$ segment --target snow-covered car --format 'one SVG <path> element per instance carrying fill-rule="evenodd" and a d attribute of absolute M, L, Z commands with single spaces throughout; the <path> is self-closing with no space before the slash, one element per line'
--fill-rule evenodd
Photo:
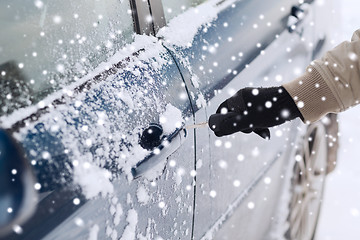
<path fill-rule="evenodd" d="M 331 1 L 263 0 L 172 0 L 42 1 L 5 0 L 1 2 L 0 14 L 2 34 L 0 41 L 0 179 L 0 239 L 305 239 L 312 239 L 318 218 L 326 174 L 334 168 L 336 162 L 337 140 L 337 123 L 335 115 L 329 115 L 324 120 L 311 125 L 304 125 L 298 120 L 271 129 L 272 140 L 266 141 L 253 134 L 238 133 L 218 139 L 204 124 L 220 103 L 242 87 L 279 85 L 300 75 L 313 58 L 319 57 L 332 43 L 327 20 L 332 8 Z"/>

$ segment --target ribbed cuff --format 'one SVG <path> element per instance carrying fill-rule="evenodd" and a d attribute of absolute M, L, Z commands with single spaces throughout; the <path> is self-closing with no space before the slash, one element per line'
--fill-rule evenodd
<path fill-rule="evenodd" d="M 314 122 L 318 120 L 326 114 L 330 112 L 340 112 L 340 106 L 338 103 L 331 90 L 319 72 L 313 67 L 309 66 L 305 74 L 298 78 L 290 82 L 283 85 L 283 86 L 287 91 L 293 99 L 301 113 L 304 118 L 304 123 L 309 123 Z"/>

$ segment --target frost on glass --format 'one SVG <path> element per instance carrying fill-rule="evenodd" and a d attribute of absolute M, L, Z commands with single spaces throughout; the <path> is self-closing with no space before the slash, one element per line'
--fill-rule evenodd
<path fill-rule="evenodd" d="M 1 30 L 0 47 L 0 87 L 2 91 L 0 99 L 0 115 L 8 114 L 16 109 L 37 102 L 45 96 L 69 83 L 77 80 L 91 71 L 102 62 L 111 56 L 125 44 L 131 41 L 133 32 L 131 15 L 127 14 L 130 7 L 128 1 L 121 2 L 116 0 L 102 1 L 86 1 L 82 0 L 74 1 L 67 0 L 63 1 L 43 1 L 39 0 L 33 1 L 6 0 L 2 2 L 0 10 L 0 26 Z"/>

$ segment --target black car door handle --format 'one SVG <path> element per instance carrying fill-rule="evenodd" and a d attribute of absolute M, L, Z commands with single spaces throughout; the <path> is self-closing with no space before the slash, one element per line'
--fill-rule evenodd
<path fill-rule="evenodd" d="M 300 34 L 301 36 L 302 34 L 302 30 L 299 30 L 298 27 L 301 24 L 305 17 L 308 13 L 308 5 L 309 4 L 305 3 L 298 6 L 293 6 L 290 13 L 287 24 L 288 30 L 291 33 L 295 32 Z"/>
<path fill-rule="evenodd" d="M 138 178 L 146 173 L 150 170 L 153 169 L 164 162 L 166 158 L 178 149 L 185 140 L 187 136 L 187 131 L 182 128 L 177 128 L 174 132 L 163 138 L 159 146 L 153 149 L 149 155 L 145 157 L 142 161 L 138 162 L 131 170 L 132 174 L 134 178 Z"/>

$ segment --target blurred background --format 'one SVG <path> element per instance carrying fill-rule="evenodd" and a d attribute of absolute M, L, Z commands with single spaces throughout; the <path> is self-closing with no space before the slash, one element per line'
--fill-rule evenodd
<path fill-rule="evenodd" d="M 316 240 L 360 239 L 360 156 L 360 106 L 358 106 L 339 114 L 340 128 L 340 146 L 338 158 L 338 165 L 334 172 L 329 175 L 326 184 L 323 205 L 321 210 L 320 219 L 316 236 Z M 360 27 L 360 0 L 343 0 L 338 2 L 334 13 L 339 15 L 340 24 L 328 22 L 330 24 L 339 26 L 339 29 L 333 29 L 337 36 L 334 42 L 338 43 L 345 40 L 350 40 L 353 32 Z"/>

